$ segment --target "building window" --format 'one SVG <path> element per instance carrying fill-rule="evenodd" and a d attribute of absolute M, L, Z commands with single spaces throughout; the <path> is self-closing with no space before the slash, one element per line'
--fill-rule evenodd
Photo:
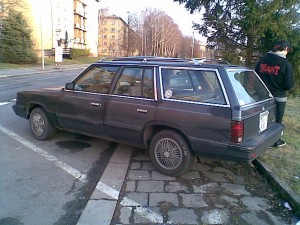
<path fill-rule="evenodd" d="M 105 39 L 107 38 L 107 35 L 102 35 L 102 38 Z"/>
<path fill-rule="evenodd" d="M 111 28 L 111 33 L 115 33 L 115 28 Z"/>
<path fill-rule="evenodd" d="M 115 39 L 115 35 L 111 35 L 111 39 Z"/>
<path fill-rule="evenodd" d="M 107 31 L 107 28 L 102 28 L 102 31 L 105 31 L 103 32 Z"/>

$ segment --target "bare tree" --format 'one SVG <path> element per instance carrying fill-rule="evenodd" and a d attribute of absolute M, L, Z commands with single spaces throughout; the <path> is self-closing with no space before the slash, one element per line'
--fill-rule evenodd
<path fill-rule="evenodd" d="M 173 20 L 173 19 L 164 12 L 157 9 L 147 8 L 139 14 L 138 13 L 128 14 L 128 29 L 125 35 L 127 40 L 126 43 L 127 55 L 149 55 L 154 56 L 177 57 L 192 57 L 191 51 L 192 37 L 184 37 L 182 33 L 177 24 Z M 193 45 L 194 49 L 193 50 L 195 58 L 198 54 L 199 56 L 200 47 L 197 41 Z"/>
<path fill-rule="evenodd" d="M 15 9 L 19 8 L 20 8 L 20 10 L 23 5 L 23 1 L 21 0 L 0 0 L 0 21 L 6 16 L 9 11 L 9 9 Z"/>

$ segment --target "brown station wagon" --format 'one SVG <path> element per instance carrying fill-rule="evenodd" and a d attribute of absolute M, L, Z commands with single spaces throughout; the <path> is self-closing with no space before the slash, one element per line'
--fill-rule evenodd
<path fill-rule="evenodd" d="M 162 174 L 173 176 L 178 176 L 187 171 L 197 155 L 235 161 L 248 162 L 256 158 L 265 151 L 281 137 L 283 126 L 275 122 L 275 102 L 271 94 L 255 72 L 251 69 L 224 64 L 194 64 L 188 61 L 157 58 L 131 58 L 112 61 L 100 61 L 92 64 L 71 82 L 66 84 L 64 88 L 57 89 L 51 88 L 40 90 L 18 92 L 16 103 L 13 107 L 15 114 L 29 120 L 32 133 L 37 140 L 46 140 L 53 137 L 56 129 L 65 130 L 147 149 L 154 165 Z"/>

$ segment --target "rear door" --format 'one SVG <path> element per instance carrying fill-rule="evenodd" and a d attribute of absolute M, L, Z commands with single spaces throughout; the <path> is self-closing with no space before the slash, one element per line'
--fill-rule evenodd
<path fill-rule="evenodd" d="M 129 67 L 124 67 L 116 83 L 112 93 L 107 99 L 106 110 L 104 120 L 104 125 L 107 136 L 116 140 L 138 146 L 143 146 L 142 136 L 144 127 L 148 124 L 155 120 L 156 108 L 154 79 L 154 71 L 153 67 L 127 66 Z"/>

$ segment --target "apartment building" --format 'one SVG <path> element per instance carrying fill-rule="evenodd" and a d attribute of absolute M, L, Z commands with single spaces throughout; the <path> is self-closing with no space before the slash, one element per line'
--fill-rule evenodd
<path fill-rule="evenodd" d="M 99 25 L 99 55 L 106 57 L 107 56 L 124 56 L 128 55 L 128 24 L 120 17 L 113 15 L 107 15 L 108 11 L 107 9 L 100 10 Z"/>
<path fill-rule="evenodd" d="M 86 49 L 90 49 L 91 55 L 96 56 L 98 55 L 98 24 L 99 4 L 99 0 L 24 0 L 24 8 L 22 8 L 25 17 L 27 18 L 32 30 L 32 36 L 36 51 L 40 53 L 42 49 L 51 49 L 57 46 L 59 40 L 61 42 L 63 47 L 69 48 Z"/>

